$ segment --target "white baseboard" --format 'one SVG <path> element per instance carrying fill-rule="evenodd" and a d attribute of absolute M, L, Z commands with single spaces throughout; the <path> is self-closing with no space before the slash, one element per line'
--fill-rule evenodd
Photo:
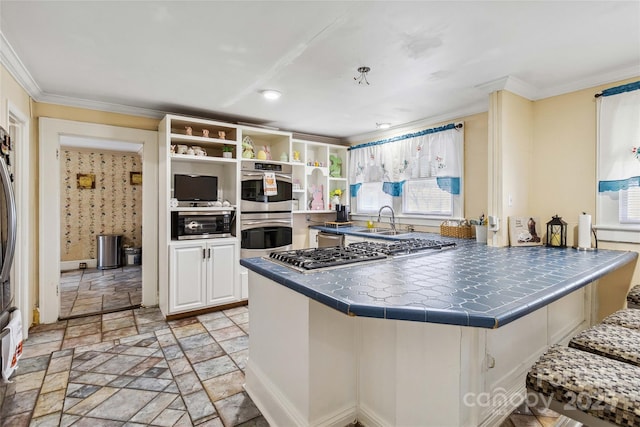
<path fill-rule="evenodd" d="M 249 358 L 245 373 L 245 389 L 264 417 L 270 425 L 279 426 L 308 426 L 304 418 L 288 399 L 277 389 L 263 372 Z"/>
<path fill-rule="evenodd" d="M 382 419 L 375 414 L 375 412 L 360 402 L 358 413 L 358 421 L 363 425 L 369 427 L 383 427 L 388 426 L 393 424 Z"/>
<path fill-rule="evenodd" d="M 76 270 L 80 269 L 80 263 L 86 263 L 86 268 L 97 268 L 97 259 L 86 259 L 82 260 L 62 261 L 60 263 L 60 271 L 65 271 Z"/>
<path fill-rule="evenodd" d="M 247 392 L 264 417 L 270 425 L 279 426 L 324 427 L 343 427 L 352 423 L 357 419 L 357 410 L 355 406 L 349 406 L 311 422 L 306 419 L 280 391 L 271 382 L 258 367 L 251 363 L 250 358 L 247 364 L 245 376 L 246 380 L 244 387 Z"/>

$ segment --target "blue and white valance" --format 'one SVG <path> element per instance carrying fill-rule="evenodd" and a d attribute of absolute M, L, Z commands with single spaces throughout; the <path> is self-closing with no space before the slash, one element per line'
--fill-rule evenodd
<path fill-rule="evenodd" d="M 604 90 L 598 101 L 598 192 L 617 192 L 638 185 L 640 173 L 640 159 L 637 155 L 637 151 L 640 147 L 640 82 L 632 83 Z"/>
<path fill-rule="evenodd" d="M 381 182 L 384 193 L 397 197 L 401 195 L 404 182 L 409 179 L 436 178 L 440 188 L 453 194 L 460 194 L 460 182 L 463 170 L 463 137 L 462 124 L 452 124 L 350 147 L 349 179 L 351 184 L 351 195 L 355 197 L 361 183 Z"/>

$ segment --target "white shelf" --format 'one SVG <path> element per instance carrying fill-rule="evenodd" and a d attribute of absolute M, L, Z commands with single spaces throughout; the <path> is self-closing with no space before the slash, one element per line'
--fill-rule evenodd
<path fill-rule="evenodd" d="M 233 158 L 228 158 L 213 156 L 200 156 L 181 154 L 170 154 L 172 161 L 197 162 L 206 162 L 229 163 L 237 163 L 237 159 Z"/>
<path fill-rule="evenodd" d="M 180 206 L 178 207 L 174 207 L 170 208 L 170 212 L 193 211 L 215 212 L 222 211 L 228 211 L 230 210 L 235 211 L 237 206 L 219 207 L 196 207 Z"/>
<path fill-rule="evenodd" d="M 236 140 L 225 140 L 217 138 L 196 136 L 191 135 L 179 134 L 172 133 L 170 136 L 172 142 L 180 142 L 193 143 L 204 144 L 227 145 L 231 145 L 236 146 Z"/>

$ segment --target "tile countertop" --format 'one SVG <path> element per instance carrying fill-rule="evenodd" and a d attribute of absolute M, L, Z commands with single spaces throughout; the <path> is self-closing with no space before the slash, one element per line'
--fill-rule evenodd
<path fill-rule="evenodd" d="M 529 247 L 492 247 L 467 240 L 444 237 L 437 234 L 415 232 L 397 237 L 404 238 L 417 237 L 453 241 L 458 244 L 455 249 L 361 264 L 305 274 L 262 258 L 240 259 L 241 265 L 301 294 L 349 315 L 490 328 L 497 328 L 534 311 L 637 259 L 637 252 L 611 250 L 579 251 L 572 248 L 560 249 L 541 246 Z M 361 233 L 364 227 L 346 227 L 336 228 L 316 226 L 319 230 L 371 237 L 369 233 Z"/>

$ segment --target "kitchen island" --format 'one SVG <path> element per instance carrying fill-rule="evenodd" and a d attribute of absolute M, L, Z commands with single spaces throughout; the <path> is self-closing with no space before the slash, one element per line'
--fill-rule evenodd
<path fill-rule="evenodd" d="M 592 323 L 596 279 L 618 269 L 633 269 L 638 253 L 601 250 L 590 252 L 542 247 L 496 248 L 456 239 L 457 248 L 360 264 L 304 274 L 266 259 L 252 258 L 240 260 L 249 270 L 251 334 L 249 360 L 246 373 L 246 389 L 266 417 L 273 425 L 328 425 L 343 426 L 356 419 L 366 426 L 492 426 L 507 416 L 524 392 L 524 376 L 531 365 L 549 345 L 565 340 Z M 418 234 L 422 237 L 441 239 L 438 235 Z"/>

